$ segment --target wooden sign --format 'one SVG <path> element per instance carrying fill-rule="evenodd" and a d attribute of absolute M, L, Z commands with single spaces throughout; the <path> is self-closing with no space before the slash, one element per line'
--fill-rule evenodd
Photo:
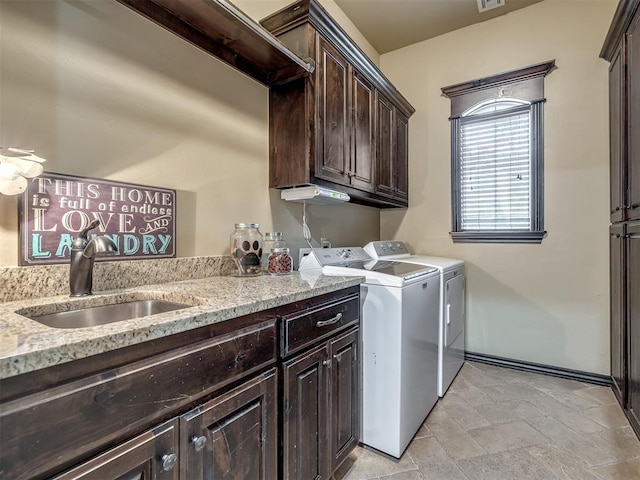
<path fill-rule="evenodd" d="M 100 225 L 89 232 L 88 239 L 95 235 L 103 235 L 110 238 L 118 247 L 118 254 L 96 256 L 96 260 L 123 260 L 176 257 L 175 223 L 176 203 L 176 191 L 172 190 L 104 180 L 51 173 L 45 173 L 31 180 L 19 203 L 20 265 L 68 263 L 73 239 L 94 220 L 99 220 Z"/>

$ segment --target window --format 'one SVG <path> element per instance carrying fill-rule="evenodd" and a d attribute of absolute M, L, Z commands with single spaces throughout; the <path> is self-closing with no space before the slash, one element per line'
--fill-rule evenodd
<path fill-rule="evenodd" d="M 454 242 L 511 243 L 540 243 L 545 234 L 543 223 L 543 107 L 544 101 L 543 80 L 555 65 L 554 60 L 543 64 L 443 88 L 444 95 L 451 98 L 452 164 L 452 238 Z"/>

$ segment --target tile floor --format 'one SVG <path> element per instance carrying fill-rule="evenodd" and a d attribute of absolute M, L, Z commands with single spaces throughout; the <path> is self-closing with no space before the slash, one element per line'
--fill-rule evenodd
<path fill-rule="evenodd" d="M 344 463 L 335 476 L 335 480 L 640 480 L 640 443 L 633 432 L 609 388 L 481 364 L 466 362 L 443 399 L 438 402 L 400 460 L 393 459 L 366 448 L 358 447 Z"/>

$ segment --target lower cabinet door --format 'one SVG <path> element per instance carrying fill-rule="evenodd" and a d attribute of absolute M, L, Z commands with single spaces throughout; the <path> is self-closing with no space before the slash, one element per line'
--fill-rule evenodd
<path fill-rule="evenodd" d="M 183 415 L 180 420 L 181 440 L 181 478 L 191 480 L 205 479 L 226 480 L 273 480 L 277 478 L 278 447 L 277 438 L 277 382 L 276 369 L 267 372 Z"/>
<path fill-rule="evenodd" d="M 329 443 L 328 432 L 327 411 L 329 387 L 327 371 L 330 364 L 328 343 L 283 363 L 283 395 L 282 434 L 283 466 L 282 479 L 287 480 L 313 480 L 328 479 L 330 475 L 331 463 L 327 453 Z"/>
<path fill-rule="evenodd" d="M 90 460 L 83 463 L 71 470 L 54 478 L 54 480 L 179 480 L 178 455 L 178 422 L 174 419 L 142 434 Z"/>
<path fill-rule="evenodd" d="M 629 419 L 636 432 L 640 437 L 640 222 L 629 223 L 627 230 L 628 239 L 627 262 L 627 271 L 628 339 L 627 348 L 628 366 L 628 403 Z"/>
<path fill-rule="evenodd" d="M 332 460 L 332 467 L 330 471 L 334 472 L 356 446 L 359 440 L 359 414 L 360 410 L 359 403 L 359 330 L 355 329 L 331 341 L 331 398 L 329 407 L 331 412 L 330 441 Z"/>
<path fill-rule="evenodd" d="M 625 224 L 615 224 L 610 227 L 610 355 L 612 386 L 613 391 L 622 407 L 626 409 L 627 395 L 627 336 L 626 313 L 625 270 L 626 253 L 625 248 Z"/>

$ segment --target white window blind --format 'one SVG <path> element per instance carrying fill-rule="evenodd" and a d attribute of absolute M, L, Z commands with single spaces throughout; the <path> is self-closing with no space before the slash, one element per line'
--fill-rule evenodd
<path fill-rule="evenodd" d="M 515 108 L 513 102 L 493 103 L 490 107 L 493 113 L 486 114 L 488 105 L 474 110 L 461 119 L 460 138 L 460 210 L 461 230 L 531 230 L 531 118 L 528 106 L 523 109 L 521 105 Z"/>

